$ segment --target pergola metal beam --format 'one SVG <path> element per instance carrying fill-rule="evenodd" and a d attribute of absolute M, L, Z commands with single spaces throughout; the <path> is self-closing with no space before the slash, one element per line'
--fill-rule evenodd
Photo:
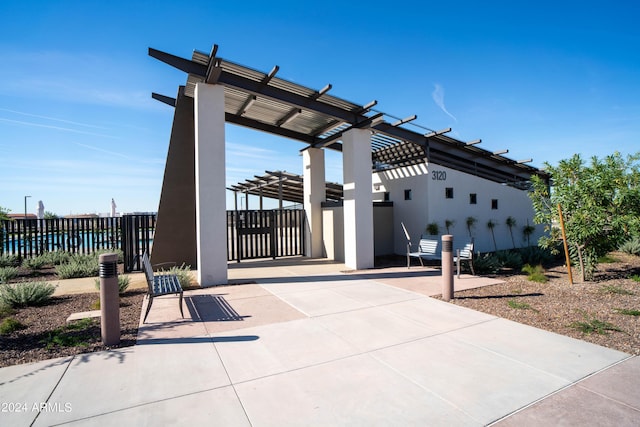
<path fill-rule="evenodd" d="M 149 56 L 159 60 L 171 66 L 187 73 L 194 74 L 204 77 L 207 75 L 207 66 L 193 62 L 193 61 L 180 57 L 161 51 L 149 47 L 148 52 Z"/>
<path fill-rule="evenodd" d="M 246 127 L 255 129 L 274 134 L 311 144 L 318 140 L 312 136 L 281 127 L 276 126 L 242 116 L 235 115 L 230 113 L 225 113 L 225 119 L 227 122 Z"/>
<path fill-rule="evenodd" d="M 229 97 L 225 117 L 227 122 L 271 133 L 304 142 L 311 147 L 332 149 L 342 151 L 340 140 L 344 132 L 353 128 L 372 128 L 372 160 L 387 167 L 415 164 L 426 159 L 430 162 L 500 182 L 529 181 L 532 174 L 536 174 L 548 180 L 549 176 L 546 172 L 502 156 L 503 152 L 493 152 L 473 146 L 481 140 L 466 143 L 444 135 L 452 128 L 424 133 L 415 132 L 402 126 L 416 119 L 415 115 L 390 123 L 384 122 L 384 113 L 370 114 L 377 101 L 361 106 L 326 94 L 332 87 L 328 85 L 316 91 L 282 79 L 274 78 L 279 69 L 277 65 L 267 74 L 216 57 L 218 46 L 214 45 L 210 54 L 195 51 L 191 60 L 186 59 L 150 48 L 149 55 L 189 74 L 187 85 L 187 94 L 193 97 L 193 86 L 200 81 L 221 84 Z M 154 94 L 154 98 L 171 105 L 175 103 L 172 98 Z M 411 143 L 421 148 L 416 151 L 401 143 Z"/>
<path fill-rule="evenodd" d="M 152 94 L 152 98 L 159 101 L 164 103 L 172 107 L 176 107 L 176 98 L 174 98 L 163 95 L 153 92 Z"/>
<path fill-rule="evenodd" d="M 282 171 L 272 172 L 266 171 L 264 176 L 255 176 L 256 179 L 248 179 L 244 182 L 238 183 L 227 188 L 228 190 L 258 196 L 261 194 L 265 197 L 297 203 L 303 203 L 304 184 L 302 176 Z M 325 188 L 326 199 L 330 201 L 337 201 L 342 200 L 343 194 L 343 188 L 341 184 L 326 182 Z"/>

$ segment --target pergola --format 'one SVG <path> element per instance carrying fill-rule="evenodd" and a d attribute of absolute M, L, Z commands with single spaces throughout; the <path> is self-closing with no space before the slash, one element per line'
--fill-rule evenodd
<path fill-rule="evenodd" d="M 261 198 L 265 197 L 281 201 L 287 201 L 299 204 L 304 204 L 304 180 L 303 176 L 284 171 L 266 171 L 265 175 L 259 176 L 254 176 L 254 179 L 249 179 L 226 188 L 236 194 L 241 193 L 250 194 Z M 326 201 L 341 202 L 343 197 L 343 185 L 326 181 L 325 186 Z M 282 202 L 278 208 L 282 209 Z M 236 199 L 236 210 L 237 208 L 237 197 Z"/>
<path fill-rule="evenodd" d="M 477 146 L 482 140 L 464 142 L 445 135 L 451 128 L 438 131 L 414 124 L 416 115 L 401 120 L 375 109 L 376 100 L 362 106 L 331 95 L 331 84 L 317 91 L 277 77 L 278 65 L 266 73 L 217 57 L 218 46 L 214 45 L 209 55 L 195 50 L 190 60 L 149 48 L 149 55 L 189 74 L 184 91 L 186 96 L 193 97 L 196 83 L 219 84 L 225 87 L 225 122 L 235 124 L 297 140 L 315 148 L 325 148 L 342 151 L 342 137 L 349 129 L 369 129 L 371 133 L 371 155 L 372 167 L 377 170 L 413 165 L 427 161 L 496 182 L 523 187 L 534 174 L 548 180 L 548 174 L 527 164 L 533 159 L 515 160 L 503 156 L 508 150 L 494 151 L 486 150 Z M 175 107 L 176 99 L 154 93 L 152 97 Z"/>
<path fill-rule="evenodd" d="M 429 162 L 497 182 L 520 187 L 527 186 L 533 174 L 548 180 L 548 174 L 526 164 L 532 160 L 515 161 L 503 156 L 508 150 L 493 152 L 477 147 L 480 140 L 465 142 L 446 136 L 451 129 L 437 131 L 414 124 L 416 116 L 400 119 L 375 109 L 377 101 L 361 105 L 330 95 L 331 85 L 315 90 L 278 77 L 278 66 L 266 73 L 217 57 L 218 46 L 214 45 L 210 54 L 194 51 L 190 60 L 150 48 L 148 55 L 187 73 L 186 86 L 180 86 L 176 99 L 154 93 L 153 98 L 175 107 L 175 111 L 152 255 L 154 263 L 169 260 L 187 262 L 198 267 L 198 280 L 202 286 L 227 282 L 226 247 L 220 239 L 226 232 L 225 187 L 225 123 L 235 124 L 297 140 L 306 144 L 303 150 L 303 200 L 309 236 L 309 256 L 322 256 L 322 204 L 327 198 L 324 167 L 324 148 L 342 152 L 344 189 L 343 193 L 345 262 L 348 267 L 358 269 L 373 267 L 372 170 L 383 170 Z M 258 191 L 259 183 L 249 182 Z"/>

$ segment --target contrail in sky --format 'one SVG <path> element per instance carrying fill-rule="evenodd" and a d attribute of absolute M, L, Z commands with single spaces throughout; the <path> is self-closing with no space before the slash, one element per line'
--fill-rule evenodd
<path fill-rule="evenodd" d="M 432 97 L 437 106 L 441 108 L 441 110 L 456 121 L 458 119 L 448 111 L 445 106 L 444 101 L 444 88 L 439 84 L 434 84 L 435 87 L 432 93 Z"/>
<path fill-rule="evenodd" d="M 74 144 L 90 149 L 101 152 L 125 158 L 125 159 L 132 160 L 132 158 L 124 154 L 116 152 L 103 149 L 102 148 L 90 145 L 74 142 Z"/>
<path fill-rule="evenodd" d="M 3 111 L 21 115 L 38 118 L 65 123 L 81 126 L 94 128 L 101 129 L 107 129 L 107 128 L 94 125 L 77 122 L 72 121 L 48 116 L 45 116 L 28 113 L 4 108 L 0 108 L 0 111 Z"/>
<path fill-rule="evenodd" d="M 0 118 L 0 121 L 22 125 L 36 127 L 40 127 L 69 132 L 104 137 L 117 139 L 116 137 L 109 135 L 102 134 L 63 127 L 43 124 L 32 122 L 15 120 L 3 118 Z"/>

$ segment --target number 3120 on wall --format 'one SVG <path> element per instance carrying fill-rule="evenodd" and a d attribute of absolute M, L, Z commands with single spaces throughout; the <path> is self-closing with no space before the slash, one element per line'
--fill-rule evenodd
<path fill-rule="evenodd" d="M 446 171 L 432 171 L 432 180 L 445 181 L 446 179 Z"/>

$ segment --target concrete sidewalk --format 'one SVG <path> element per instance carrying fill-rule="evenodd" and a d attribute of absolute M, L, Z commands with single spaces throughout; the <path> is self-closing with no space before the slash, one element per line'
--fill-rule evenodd
<path fill-rule="evenodd" d="M 229 278 L 249 284 L 186 291 L 185 319 L 180 318 L 176 297 L 156 298 L 146 325 L 140 327 L 138 346 L 0 369 L 0 403 L 15 403 L 0 415 L 1 425 L 227 425 L 234 426 L 331 425 L 485 425 L 497 422 L 506 425 L 636 425 L 640 415 L 640 362 L 626 354 L 484 314 L 425 296 L 439 289 L 439 273 L 420 268 L 372 270 L 342 274 L 343 266 L 316 264 L 300 266 L 284 264 L 229 268 Z M 464 276 L 455 282 L 457 287 L 484 284 L 485 279 Z"/>

